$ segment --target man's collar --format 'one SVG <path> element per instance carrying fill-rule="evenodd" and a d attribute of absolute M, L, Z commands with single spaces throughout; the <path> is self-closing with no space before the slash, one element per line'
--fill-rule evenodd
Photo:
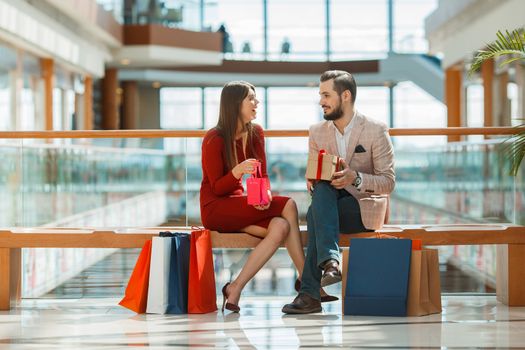
<path fill-rule="evenodd" d="M 343 132 L 343 134 L 345 134 L 352 128 L 355 123 L 355 120 L 357 116 L 357 111 L 358 110 L 354 109 L 354 113 L 353 116 L 350 121 L 344 129 Z M 333 122 L 332 120 L 332 124 L 334 128 L 338 130 L 336 125 L 334 120 Z"/>

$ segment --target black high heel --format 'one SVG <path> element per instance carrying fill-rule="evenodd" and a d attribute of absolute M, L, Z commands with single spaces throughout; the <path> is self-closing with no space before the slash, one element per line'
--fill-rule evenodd
<path fill-rule="evenodd" d="M 327 302 L 331 302 L 339 300 L 339 298 L 335 296 L 329 295 L 328 294 L 324 296 L 321 296 L 321 303 Z M 294 285 L 294 289 L 297 291 L 295 292 L 299 292 L 301 287 L 301 281 L 298 279 L 297 278 Z"/>
<path fill-rule="evenodd" d="M 230 282 L 229 282 L 225 284 L 222 289 L 223 299 L 222 310 L 223 314 L 224 312 L 225 307 L 226 309 L 233 312 L 238 313 L 240 312 L 240 308 L 238 305 L 231 303 L 227 302 L 228 299 L 227 290 L 228 285 L 230 285 Z"/>

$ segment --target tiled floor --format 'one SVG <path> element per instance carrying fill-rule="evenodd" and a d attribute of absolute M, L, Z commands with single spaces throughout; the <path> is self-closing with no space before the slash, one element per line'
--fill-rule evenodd
<path fill-rule="evenodd" d="M 444 295 L 442 314 L 420 317 L 369 317 L 341 316 L 341 302 L 323 304 L 323 313 L 299 316 L 283 315 L 281 307 L 292 300 L 295 293 L 293 289 L 294 273 L 285 251 L 279 252 L 244 290 L 240 305 L 242 309 L 240 314 L 223 314 L 219 312 L 202 315 L 138 315 L 118 305 L 139 251 L 135 250 L 119 250 L 40 299 L 23 299 L 21 305 L 8 312 L 0 312 L 0 349 L 172 349 L 193 348 L 236 349 L 355 348 L 400 349 L 411 348 L 418 349 L 525 348 L 525 308 L 509 308 L 497 302 L 494 295 Z M 458 270 L 442 265 L 441 272 L 443 292 L 486 292 L 485 286 Z M 246 255 L 243 251 L 218 252 L 215 258 L 218 290 L 241 267 Z M 340 284 L 328 287 L 330 294 L 340 295 Z"/>
<path fill-rule="evenodd" d="M 0 312 L 0 349 L 176 349 L 180 348 L 251 349 L 339 348 L 414 349 L 424 349 L 525 348 L 525 308 L 509 308 L 496 302 L 495 297 L 469 296 L 445 296 L 443 300 L 443 313 L 424 317 L 369 317 L 341 316 L 339 301 L 325 306 L 323 313 L 298 316 L 286 316 L 281 313 L 281 306 L 291 299 L 287 297 L 274 298 L 247 297 L 242 300 L 240 314 L 223 314 L 219 312 L 201 315 L 137 315 L 116 305 L 119 299 L 109 298 L 85 299 L 46 299 L 24 300 L 20 307 L 8 312 Z"/>

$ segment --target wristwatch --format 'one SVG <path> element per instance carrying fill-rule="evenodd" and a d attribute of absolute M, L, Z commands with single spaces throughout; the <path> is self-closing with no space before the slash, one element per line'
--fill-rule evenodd
<path fill-rule="evenodd" d="M 356 187 L 357 188 L 361 185 L 362 181 L 362 178 L 359 172 L 357 170 L 356 172 L 356 177 L 353 183 L 352 182 L 352 186 Z"/>

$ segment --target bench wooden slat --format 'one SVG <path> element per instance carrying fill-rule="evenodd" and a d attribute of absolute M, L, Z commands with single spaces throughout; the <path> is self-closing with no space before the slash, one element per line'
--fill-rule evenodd
<path fill-rule="evenodd" d="M 51 233 L 54 228 L 33 228 L 24 233 L 14 233 L 10 230 L 0 230 L 0 247 L 7 248 L 29 248 L 33 247 L 54 248 L 141 248 L 146 240 L 158 235 L 158 232 L 168 230 L 189 232 L 189 229 L 158 227 L 160 228 L 134 229 L 129 233 L 118 233 L 123 230 L 93 229 L 91 233 L 74 233 L 74 228 L 68 231 L 61 228 L 56 228 L 56 233 Z M 462 245 L 485 244 L 525 244 L 525 226 L 510 226 L 494 225 L 492 229 L 487 229 L 488 225 L 479 230 L 475 227 L 463 226 L 434 226 L 425 228 L 414 226 L 397 226 L 383 229 L 380 233 L 402 238 L 421 239 L 424 245 Z M 212 230 L 212 245 L 216 248 L 253 248 L 260 242 L 259 238 L 243 233 L 220 233 Z M 374 237 L 376 233 L 370 232 L 353 234 L 341 234 L 339 244 L 343 247 L 349 246 L 352 238 Z M 307 233 L 302 231 L 302 241 L 305 246 L 307 242 Z"/>

